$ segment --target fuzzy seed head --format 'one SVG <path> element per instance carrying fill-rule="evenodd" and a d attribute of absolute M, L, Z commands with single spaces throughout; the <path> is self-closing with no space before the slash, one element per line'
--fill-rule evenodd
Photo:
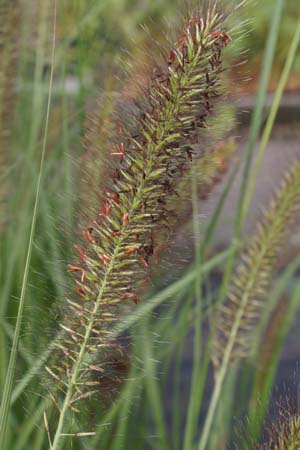
<path fill-rule="evenodd" d="M 156 248 L 160 240 L 169 237 L 176 215 L 176 204 L 171 201 L 174 196 L 179 182 L 190 167 L 195 145 L 201 143 L 201 131 L 206 125 L 206 120 L 213 112 L 213 105 L 221 95 L 220 77 L 223 70 L 222 61 L 223 50 L 231 39 L 224 29 L 223 19 L 214 6 L 202 16 L 196 14 L 185 24 L 183 32 L 168 53 L 167 59 L 153 68 L 148 86 L 141 88 L 142 100 L 138 103 L 130 125 L 122 123 L 120 119 L 110 153 L 112 171 L 97 216 L 91 225 L 82 232 L 83 243 L 75 246 L 78 257 L 68 268 L 75 278 L 75 293 L 68 299 L 61 327 L 63 335 L 57 344 L 56 355 L 48 366 L 55 380 L 59 380 L 60 390 L 65 392 L 67 385 L 73 406 L 77 400 L 88 398 L 89 392 L 99 389 L 105 370 L 106 355 L 118 344 L 111 339 L 111 332 L 126 308 L 139 302 L 140 293 L 147 279 L 149 268 L 156 257 Z"/>

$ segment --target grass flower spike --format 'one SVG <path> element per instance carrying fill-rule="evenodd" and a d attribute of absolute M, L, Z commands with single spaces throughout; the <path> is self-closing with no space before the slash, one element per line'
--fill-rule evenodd
<path fill-rule="evenodd" d="M 257 227 L 257 231 L 250 245 L 242 255 L 241 260 L 233 277 L 228 296 L 228 300 L 222 307 L 217 320 L 217 335 L 214 348 L 214 359 L 217 368 L 220 364 L 224 350 L 231 342 L 233 343 L 230 353 L 230 360 L 240 358 L 247 355 L 251 349 L 251 333 L 259 319 L 264 305 L 263 301 L 265 297 L 273 275 L 275 266 L 288 226 L 295 216 L 295 211 L 299 210 L 300 200 L 300 189 L 299 185 L 300 173 L 300 162 L 295 162 L 291 167 L 284 179 L 281 186 L 264 215 L 262 222 Z M 234 340 L 231 336 L 235 333 Z"/>
<path fill-rule="evenodd" d="M 213 104 L 221 94 L 220 77 L 222 70 L 222 51 L 231 39 L 223 28 L 223 17 L 214 5 L 192 16 L 185 25 L 184 31 L 163 62 L 152 68 L 151 80 L 146 88 L 141 89 L 141 100 L 137 106 L 131 126 L 119 124 L 115 141 L 110 147 L 111 173 L 99 213 L 92 224 L 83 233 L 83 244 L 75 246 L 79 259 L 68 267 L 75 277 L 76 294 L 67 301 L 64 318 L 61 324 L 63 336 L 58 343 L 55 360 L 47 368 L 63 393 L 63 400 L 52 449 L 58 450 L 68 410 L 75 409 L 78 402 L 89 397 L 98 391 L 105 368 L 101 363 L 104 359 L 105 352 L 111 348 L 110 332 L 115 322 L 120 320 L 120 306 L 130 302 L 137 303 L 142 285 L 147 277 L 147 272 L 157 245 L 157 236 L 168 235 L 171 227 L 170 219 L 175 213 L 170 206 L 178 185 L 184 174 L 190 167 L 195 145 L 201 142 L 201 129 L 206 126 L 206 119 L 213 111 Z"/>
<path fill-rule="evenodd" d="M 273 422 L 267 431 L 267 442 L 259 447 L 262 450 L 298 450 L 300 447 L 300 419 L 299 410 L 298 406 L 291 409 L 290 405 L 283 406 L 279 404 L 279 410 L 278 419 Z"/>
<path fill-rule="evenodd" d="M 262 222 L 258 224 L 256 233 L 249 245 L 241 256 L 241 260 L 233 277 L 225 303 L 219 310 L 216 320 L 212 357 L 215 367 L 215 386 L 206 418 L 202 435 L 199 444 L 199 450 L 205 450 L 213 420 L 230 363 L 248 354 L 251 350 L 252 338 L 256 323 L 258 322 L 264 305 L 264 301 L 274 273 L 276 264 L 287 230 L 300 206 L 300 164 L 297 160 L 289 169 L 276 195 L 272 200 L 269 207 L 265 213 Z"/>

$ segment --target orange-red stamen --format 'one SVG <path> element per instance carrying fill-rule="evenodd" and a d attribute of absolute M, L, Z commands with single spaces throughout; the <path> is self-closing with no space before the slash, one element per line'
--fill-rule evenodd
<path fill-rule="evenodd" d="M 125 152 L 125 148 L 123 143 L 117 145 L 117 150 L 119 151 L 113 152 L 110 154 L 113 156 L 124 156 Z"/>
<path fill-rule="evenodd" d="M 78 253 L 79 257 L 84 261 L 88 258 L 87 257 L 83 250 L 80 246 L 76 245 L 74 247 Z"/>

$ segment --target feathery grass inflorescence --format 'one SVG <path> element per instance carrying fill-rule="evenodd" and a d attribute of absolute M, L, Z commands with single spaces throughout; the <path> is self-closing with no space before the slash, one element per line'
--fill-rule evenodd
<path fill-rule="evenodd" d="M 267 293 L 274 270 L 288 227 L 295 215 L 295 211 L 299 210 L 300 202 L 300 162 L 293 163 L 285 177 L 276 195 L 272 200 L 268 209 L 264 214 L 262 221 L 257 227 L 256 233 L 249 246 L 241 256 L 241 260 L 233 276 L 226 302 L 222 306 L 218 314 L 216 326 L 217 332 L 214 344 L 214 360 L 216 367 L 219 367 L 225 349 L 230 345 L 230 360 L 248 355 L 251 348 L 251 334 L 260 317 L 264 305 L 263 301 Z"/>
<path fill-rule="evenodd" d="M 116 143 L 111 145 L 111 153 L 113 172 L 106 188 L 101 211 L 91 226 L 83 232 L 84 244 L 76 247 L 79 260 L 68 268 L 75 274 L 77 295 L 67 301 L 64 319 L 61 324 L 64 334 L 57 344 L 55 360 L 47 369 L 64 395 L 52 448 L 58 448 L 67 412 L 75 408 L 78 401 L 89 397 L 98 390 L 105 367 L 100 364 L 106 349 L 111 349 L 110 332 L 120 317 L 118 306 L 129 301 L 138 302 L 139 291 L 147 278 L 147 272 L 156 244 L 156 232 L 161 238 L 161 230 L 167 236 L 172 225 L 172 216 L 176 212 L 170 209 L 170 200 L 176 193 L 176 187 L 191 164 L 195 144 L 201 141 L 201 129 L 205 126 L 207 117 L 212 114 L 214 101 L 221 95 L 220 78 L 222 70 L 222 51 L 231 39 L 224 29 L 224 19 L 214 3 L 199 13 L 192 16 L 185 27 L 184 31 L 164 62 L 153 68 L 150 85 L 140 90 L 142 99 L 137 106 L 131 124 L 118 122 Z"/>
<path fill-rule="evenodd" d="M 268 437 L 266 441 L 263 445 L 259 447 L 262 450 L 298 450 L 300 447 L 300 419 L 299 408 L 297 407 L 295 411 L 291 411 L 289 405 L 284 408 L 281 406 L 279 406 L 279 416 L 277 420 L 270 426 L 267 433 Z"/>

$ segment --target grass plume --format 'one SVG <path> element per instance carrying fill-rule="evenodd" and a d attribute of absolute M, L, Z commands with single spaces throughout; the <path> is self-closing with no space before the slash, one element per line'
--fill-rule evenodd
<path fill-rule="evenodd" d="M 218 315 L 217 322 L 217 336 L 214 343 L 214 360 L 218 368 L 222 358 L 223 350 L 231 340 L 232 333 L 237 323 L 234 341 L 230 354 L 230 359 L 240 358 L 248 354 L 251 348 L 251 334 L 254 327 L 260 317 L 268 287 L 269 287 L 288 226 L 294 217 L 295 211 L 299 210 L 300 194 L 299 182 L 300 172 L 300 163 L 296 162 L 290 168 L 284 179 L 280 188 L 264 214 L 262 221 L 258 224 L 256 233 L 251 243 L 242 255 L 232 280 L 227 298 Z"/>
<path fill-rule="evenodd" d="M 131 301 L 137 304 L 139 292 L 147 276 L 148 269 L 156 246 L 156 233 L 161 237 L 161 229 L 168 236 L 172 224 L 169 218 L 176 213 L 170 209 L 171 200 L 176 193 L 176 187 L 184 174 L 190 168 L 195 145 L 201 140 L 201 129 L 206 126 L 206 119 L 213 111 L 213 103 L 221 96 L 220 77 L 222 70 L 222 53 L 230 38 L 223 27 L 223 17 L 214 5 L 191 16 L 185 26 L 182 34 L 163 62 L 152 68 L 151 81 L 146 88 L 141 88 L 141 100 L 136 106 L 131 125 L 123 126 L 120 118 L 115 143 L 111 145 L 112 176 L 105 191 L 102 208 L 97 218 L 89 228 L 83 231 L 84 242 L 82 246 L 76 246 L 78 261 L 69 267 L 69 271 L 74 273 L 77 295 L 67 301 L 64 319 L 61 325 L 64 335 L 57 345 L 56 360 L 47 368 L 63 393 L 63 400 L 52 446 L 53 450 L 59 449 L 67 413 L 81 400 L 87 399 L 98 390 L 105 367 L 101 365 L 106 349 L 111 350 L 110 332 L 119 318 L 118 307 Z"/>
<path fill-rule="evenodd" d="M 258 447 L 262 450 L 298 450 L 300 447 L 300 417 L 298 407 L 293 411 L 290 410 L 290 404 L 285 407 L 279 406 L 279 416 L 277 420 L 270 426 L 267 432 L 268 437 L 266 443 Z"/>

